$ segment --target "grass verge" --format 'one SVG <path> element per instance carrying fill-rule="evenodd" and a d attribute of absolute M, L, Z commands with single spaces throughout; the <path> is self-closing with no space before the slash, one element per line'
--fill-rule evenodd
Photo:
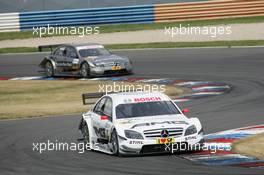
<path fill-rule="evenodd" d="M 263 160 L 264 160 L 264 149 L 263 151 L 264 145 L 264 133 L 263 133 L 250 137 L 246 137 L 248 138 L 241 139 L 237 141 L 232 144 L 232 151 L 238 153 L 242 155 L 244 155 L 257 158 Z"/>
<path fill-rule="evenodd" d="M 121 32 L 132 31 L 145 30 L 164 29 L 164 27 L 175 27 L 180 25 L 185 26 L 197 26 L 218 25 L 234 24 L 245 23 L 253 23 L 264 22 L 264 16 L 259 16 L 257 17 L 253 17 L 233 18 L 222 19 L 202 20 L 189 21 L 175 22 L 162 23 L 146 24 L 129 24 L 109 25 L 105 25 L 99 26 L 100 28 L 100 33 L 106 33 Z M 0 33 L 0 40 L 15 39 L 38 38 L 38 35 L 33 35 L 33 31 L 23 31 L 21 32 L 6 32 Z M 62 36 L 64 35 L 43 35 L 43 37 Z"/>
<path fill-rule="evenodd" d="M 33 117 L 48 116 L 69 114 L 80 113 L 87 111 L 89 107 L 82 104 L 81 94 L 84 93 L 94 92 L 98 92 L 99 85 L 106 84 L 111 84 L 112 82 L 105 81 L 101 82 L 97 81 L 61 81 L 57 80 L 53 81 L 32 80 L 30 81 L 1 81 L 0 92 L 0 119 L 32 118 Z M 181 95 L 185 93 L 189 93 L 189 90 L 184 88 L 180 88 L 173 86 L 166 86 L 166 93 L 170 96 L 176 96 Z M 116 84 L 122 83 L 131 85 L 131 83 L 116 82 Z"/>
<path fill-rule="evenodd" d="M 174 48 L 195 47 L 219 47 L 224 46 L 222 47 L 242 46 L 264 46 L 264 40 L 242 40 L 240 41 L 219 41 L 199 42 L 171 42 L 151 43 L 130 44 L 114 44 L 106 45 L 107 50 L 108 49 L 135 49 L 154 48 Z M 38 52 L 38 49 L 34 47 L 19 47 L 17 48 L 0 48 L 0 54 L 7 53 L 17 53 L 34 52 Z"/>

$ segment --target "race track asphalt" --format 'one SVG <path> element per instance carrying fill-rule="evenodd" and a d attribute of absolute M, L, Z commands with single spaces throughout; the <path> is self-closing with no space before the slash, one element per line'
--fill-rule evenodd
<path fill-rule="evenodd" d="M 167 49 L 145 50 L 115 51 L 121 55 L 125 55 L 131 58 L 135 67 L 135 77 L 170 78 L 178 78 L 191 80 L 218 81 L 227 83 L 232 85 L 233 89 L 230 93 L 223 95 L 196 100 L 179 104 L 182 107 L 189 107 L 191 111 L 188 116 L 192 117 L 194 116 L 199 117 L 202 122 L 206 133 L 210 133 L 234 128 L 252 125 L 263 124 L 264 120 L 264 48 L 205 48 L 203 49 Z M 206 166 L 187 161 L 174 155 L 161 155 L 137 157 L 127 157 L 121 158 L 99 153 L 86 151 L 83 155 L 73 151 L 53 151 L 40 154 L 32 149 L 32 142 L 47 142 L 47 140 L 56 140 L 66 142 L 77 142 L 77 139 L 81 137 L 77 129 L 80 116 L 76 115 L 9 121 L 0 121 L 0 174 L 36 174 L 40 175 L 53 174 L 108 174 L 140 174 L 144 175 L 167 174 L 184 174 L 188 175 L 197 174 L 213 174 L 217 175 L 228 174 L 263 174 L 263 169 L 254 169 L 235 167 L 211 166 Z M 38 76 L 38 65 L 44 54 L 14 54 L 12 55 L 0 55 L 0 77 L 5 77 Z"/>

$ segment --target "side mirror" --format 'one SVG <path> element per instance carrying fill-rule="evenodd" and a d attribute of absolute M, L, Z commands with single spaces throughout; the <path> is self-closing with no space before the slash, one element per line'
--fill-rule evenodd
<path fill-rule="evenodd" d="M 189 109 L 188 108 L 184 108 L 182 111 L 183 114 L 185 114 L 189 113 Z"/>
<path fill-rule="evenodd" d="M 105 115 L 101 115 L 103 116 L 100 116 L 100 120 L 105 121 L 109 120 L 109 117 Z"/>

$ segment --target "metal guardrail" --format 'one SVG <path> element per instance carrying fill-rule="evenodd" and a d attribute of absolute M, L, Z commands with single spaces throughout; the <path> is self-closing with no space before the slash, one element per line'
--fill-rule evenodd
<path fill-rule="evenodd" d="M 210 19 L 214 19 L 235 17 L 256 16 L 264 16 L 264 0 L 214 0 L 212 1 L 191 2 L 185 3 L 172 3 L 166 4 L 146 5 L 134 6 L 118 7 L 104 8 L 82 9 L 48 11 L 9 13 L 0 14 L 0 31 L 12 31 L 31 30 L 35 27 L 47 26 L 48 24 L 51 26 L 74 26 L 89 25 L 87 26 L 106 24 L 126 24 L 130 23 L 134 24 L 141 23 L 154 23 L 180 21 Z"/>

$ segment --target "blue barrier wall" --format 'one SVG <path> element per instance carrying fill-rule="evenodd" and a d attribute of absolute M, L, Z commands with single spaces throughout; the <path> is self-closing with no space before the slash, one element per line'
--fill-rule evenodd
<path fill-rule="evenodd" d="M 65 10 L 51 11 L 29 12 L 22 12 L 19 14 L 20 30 L 24 30 L 31 29 L 34 27 L 38 27 L 50 25 L 51 26 L 68 26 L 89 25 L 110 24 L 131 23 L 135 24 L 136 23 L 154 23 L 154 5 L 142 5 L 140 6 L 115 7 L 109 8 L 103 8 L 83 9 Z"/>

